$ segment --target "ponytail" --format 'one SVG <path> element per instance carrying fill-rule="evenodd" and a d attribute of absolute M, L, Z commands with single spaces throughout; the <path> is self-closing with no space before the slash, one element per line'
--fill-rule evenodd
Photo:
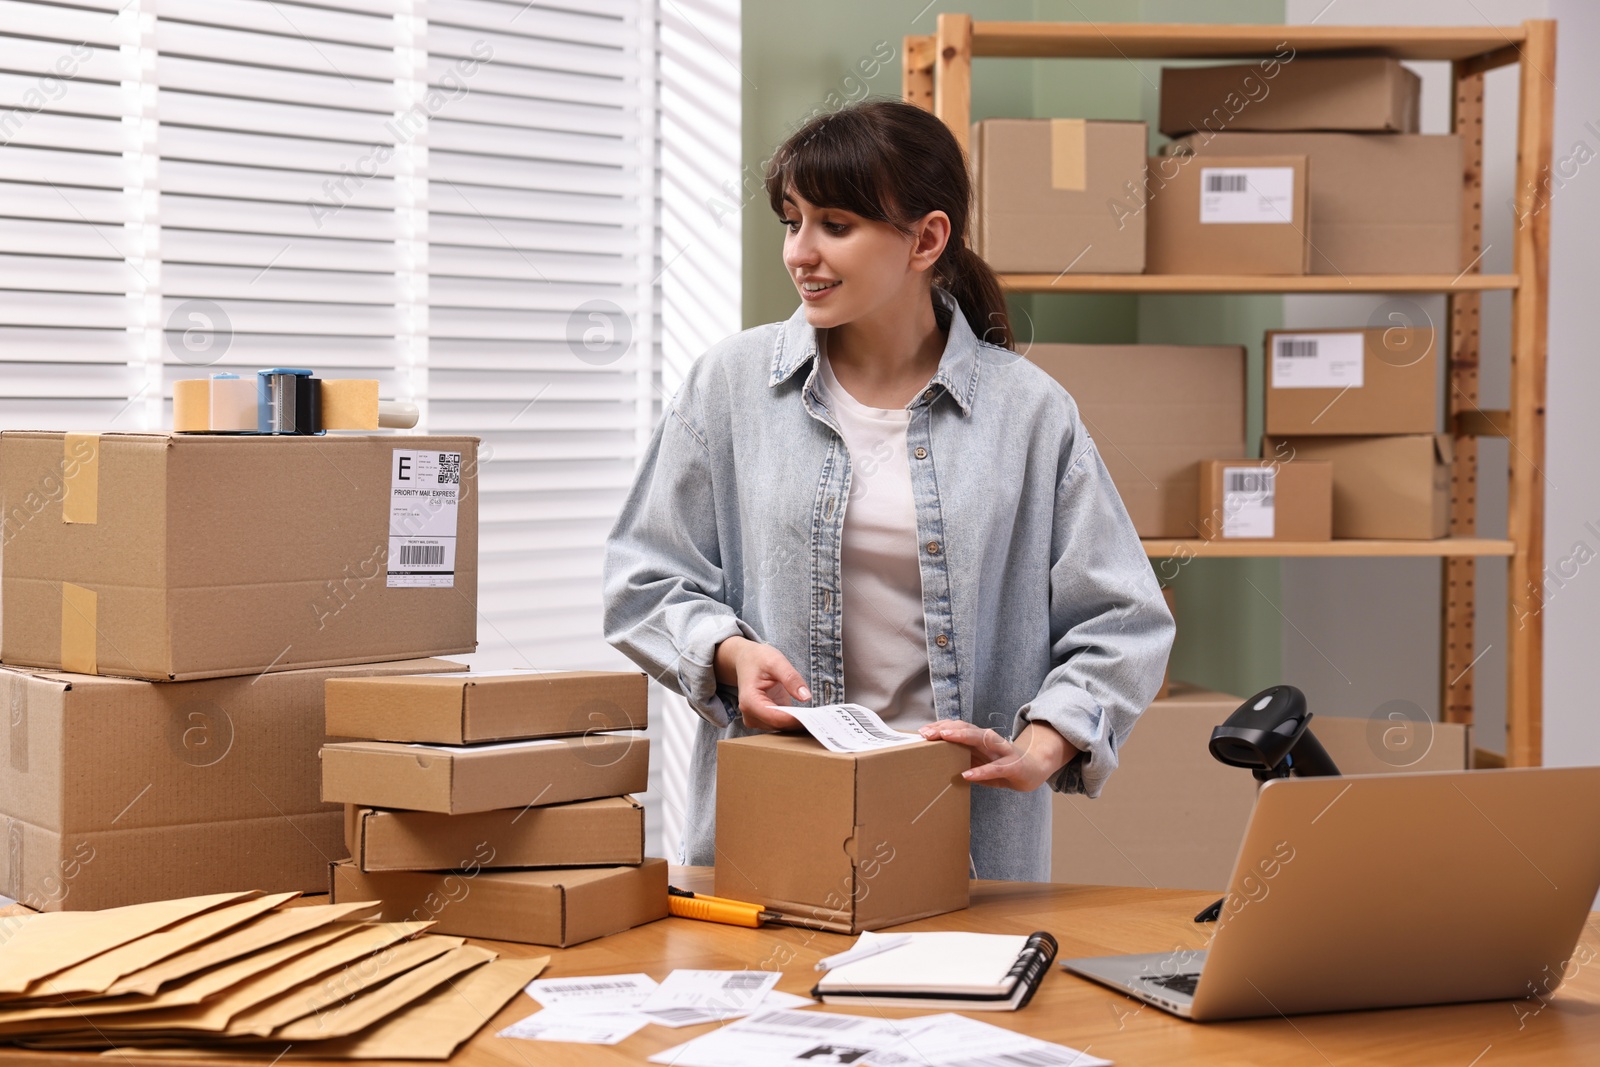
<path fill-rule="evenodd" d="M 1009 349 L 1014 347 L 1014 338 L 1010 326 L 1008 309 L 998 276 L 982 257 L 968 247 L 963 238 L 952 233 L 949 243 L 935 266 L 935 281 L 955 298 L 973 332 L 979 340 Z"/>

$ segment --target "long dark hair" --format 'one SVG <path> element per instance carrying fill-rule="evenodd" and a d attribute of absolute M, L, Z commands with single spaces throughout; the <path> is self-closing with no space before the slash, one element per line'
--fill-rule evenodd
<path fill-rule="evenodd" d="M 960 146 L 943 122 L 915 105 L 887 99 L 870 99 L 812 119 L 786 140 L 769 162 L 764 179 L 772 210 L 784 216 L 784 197 L 791 189 L 813 204 L 850 211 L 866 219 L 888 223 L 910 236 L 910 223 L 937 209 L 946 212 L 951 224 L 951 237 L 934 267 L 934 281 L 953 295 L 978 338 L 1010 349 L 1014 344 L 1006 303 L 996 274 L 966 242 L 972 193 L 967 166 Z"/>

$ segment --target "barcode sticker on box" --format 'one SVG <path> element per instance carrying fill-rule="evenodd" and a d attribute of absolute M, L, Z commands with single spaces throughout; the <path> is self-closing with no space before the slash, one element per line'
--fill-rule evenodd
<path fill-rule="evenodd" d="M 393 588 L 449 588 L 454 586 L 462 453 L 456 452 L 435 452 L 395 449 L 392 456 L 387 586 Z"/>
<path fill-rule="evenodd" d="M 1294 224 L 1294 171 L 1292 167 L 1242 167 L 1236 168 L 1202 167 L 1199 218 L 1200 223 L 1259 224 Z"/>
<path fill-rule="evenodd" d="M 1308 334 L 1279 334 L 1274 336 L 1271 357 L 1271 387 L 1279 389 L 1292 388 L 1347 388 L 1364 386 L 1364 335 L 1359 331 L 1344 332 Z"/>
<path fill-rule="evenodd" d="M 1222 537 L 1227 538 L 1272 538 L 1275 533 L 1275 469 L 1268 467 L 1223 467 L 1223 498 Z"/>

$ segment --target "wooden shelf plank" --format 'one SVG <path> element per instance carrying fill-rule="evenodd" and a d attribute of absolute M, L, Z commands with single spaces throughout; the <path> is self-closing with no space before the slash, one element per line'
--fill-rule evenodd
<path fill-rule="evenodd" d="M 986 57 L 1053 58 L 1239 58 L 1262 58 L 1282 53 L 1286 43 L 1297 54 L 1353 51 L 1417 60 L 1463 60 L 1519 46 L 1526 37 L 1523 25 L 1448 27 L 1402 26 L 1224 25 L 977 21 L 973 24 L 972 55 Z"/>
<path fill-rule="evenodd" d="M 1317 542 L 1175 539 L 1146 539 L 1142 540 L 1147 556 L 1154 559 L 1177 558 L 1349 558 L 1483 556 L 1512 556 L 1514 549 L 1513 541 L 1500 539 L 1458 537 L 1433 540 L 1337 540 Z"/>
<path fill-rule="evenodd" d="M 1181 293 L 1372 293 L 1395 292 L 1442 293 L 1456 291 L 1516 290 L 1519 278 L 1514 274 L 1408 275 L 1246 275 L 1074 274 L 1000 274 L 1002 285 L 1012 292 Z"/>

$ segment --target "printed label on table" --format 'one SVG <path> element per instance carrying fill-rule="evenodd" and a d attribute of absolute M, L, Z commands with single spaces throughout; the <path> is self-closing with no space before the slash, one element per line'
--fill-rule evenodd
<path fill-rule="evenodd" d="M 1199 220 L 1202 224 L 1217 223 L 1238 224 L 1261 223 L 1294 224 L 1294 172 L 1292 167 L 1202 167 Z"/>
<path fill-rule="evenodd" d="M 1223 498 L 1222 535 L 1226 538 L 1273 538 L 1275 531 L 1275 508 L 1274 495 L 1276 471 L 1272 468 L 1251 466 L 1247 467 L 1223 467 Z"/>
<path fill-rule="evenodd" d="M 391 466 L 391 500 L 387 586 L 393 588 L 449 588 L 454 586 L 462 453 L 456 452 L 435 452 L 395 449 Z"/>
<path fill-rule="evenodd" d="M 1345 333 L 1288 334 L 1274 335 L 1271 356 L 1271 387 L 1280 389 L 1291 388 L 1348 388 L 1364 386 L 1365 335 L 1356 331 Z"/>

